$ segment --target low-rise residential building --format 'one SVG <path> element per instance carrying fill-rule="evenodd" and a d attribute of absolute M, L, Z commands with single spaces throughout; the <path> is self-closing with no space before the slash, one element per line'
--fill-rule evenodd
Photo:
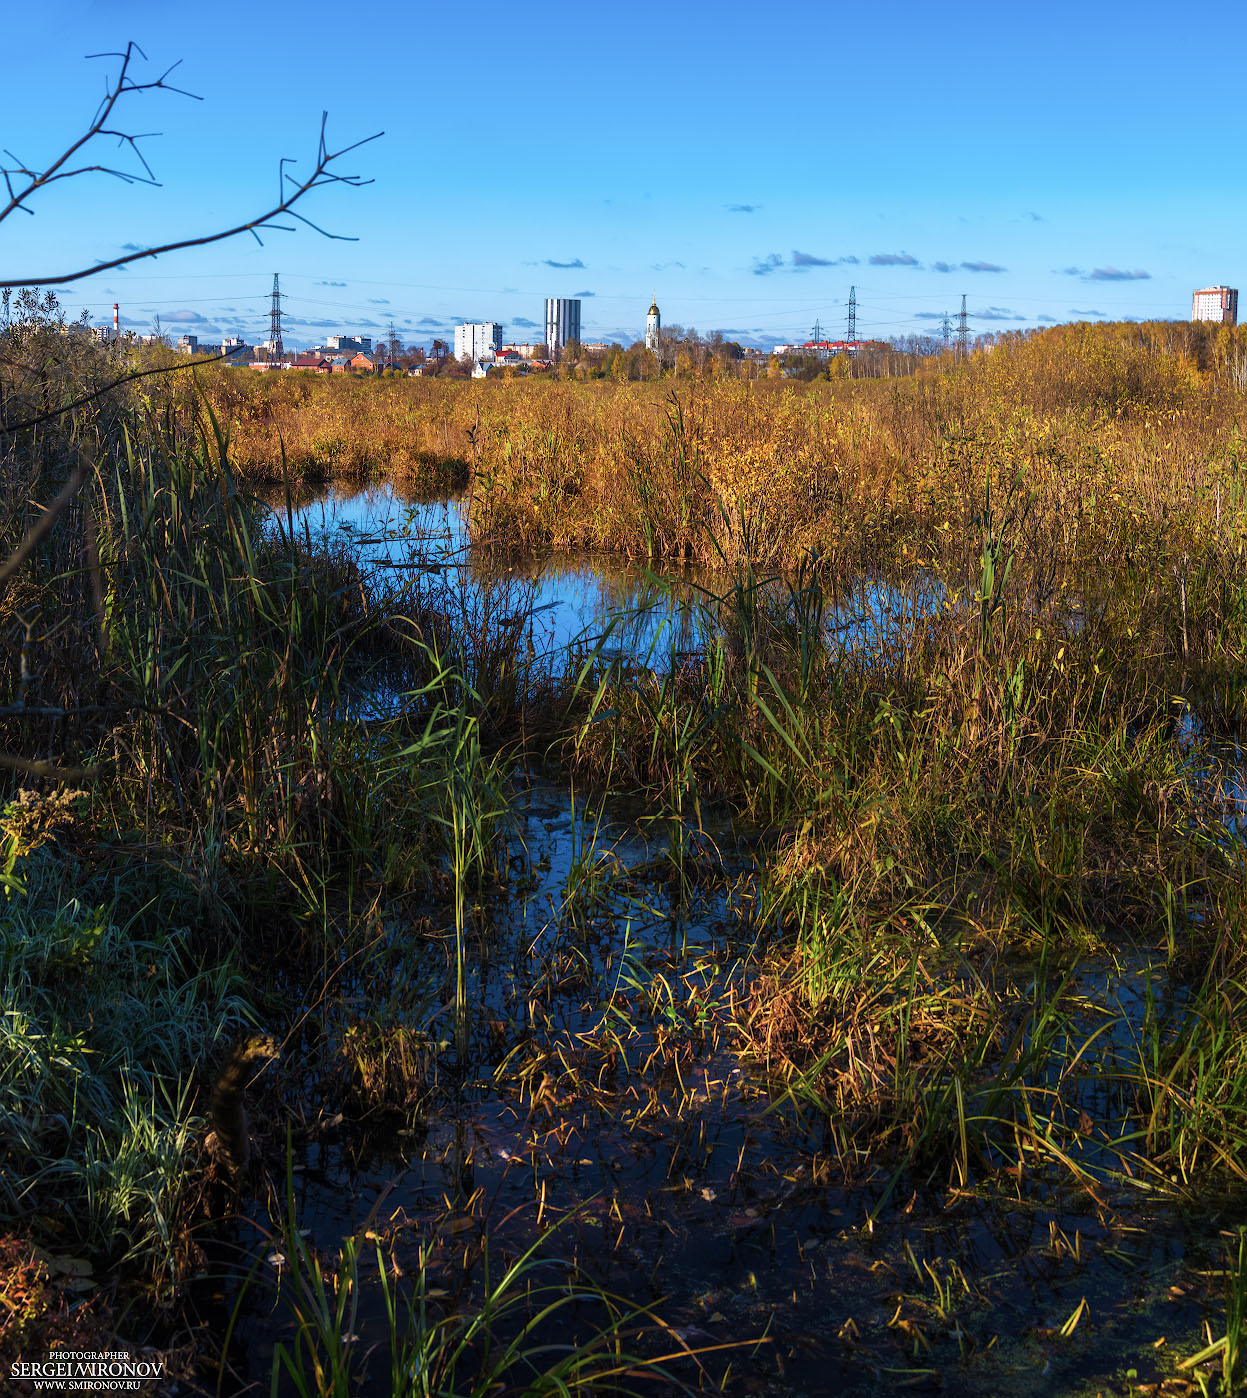
<path fill-rule="evenodd" d="M 791 354 L 820 357 L 826 359 L 844 353 L 855 353 L 863 342 L 859 341 L 840 341 L 812 340 L 803 343 L 777 345 L 771 350 L 772 354 L 781 356 Z"/>
<path fill-rule="evenodd" d="M 473 360 L 472 375 L 477 378 L 486 377 L 491 371 L 506 368 L 517 369 L 526 368 L 529 363 L 513 350 L 504 349 L 496 352 L 488 351 Z"/>
<path fill-rule="evenodd" d="M 323 356 L 314 352 L 308 352 L 294 355 L 289 362 L 290 369 L 302 369 L 320 373 L 328 373 L 330 369 L 330 361 Z"/>
<path fill-rule="evenodd" d="M 200 341 L 195 335 L 180 336 L 174 347 L 177 351 L 195 356 L 219 357 L 224 356 L 236 356 L 250 348 L 244 340 L 239 337 L 227 337 L 220 342 L 210 342 Z M 145 344 L 167 341 L 164 336 L 141 336 L 139 342 Z"/>

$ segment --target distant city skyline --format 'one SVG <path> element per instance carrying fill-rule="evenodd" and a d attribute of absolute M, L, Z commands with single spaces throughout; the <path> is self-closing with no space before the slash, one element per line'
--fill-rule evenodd
<path fill-rule="evenodd" d="M 1197 0 L 1185 6 L 1054 3 L 1033 14 L 973 1 L 948 11 L 897 0 L 881 37 L 877 13 L 805 2 L 768 16 L 737 2 L 706 12 L 640 1 L 623 31 L 613 16 L 562 3 L 492 12 L 490 23 L 449 8 L 386 12 L 345 30 L 339 10 L 314 0 L 294 11 L 263 7 L 204 16 L 147 1 L 53 0 L 5 18 L 11 62 L 0 98 L 0 144 L 38 167 L 80 134 L 101 91 L 107 62 L 82 55 L 140 42 L 153 76 L 181 57 L 172 80 L 204 99 L 145 93 L 118 114 L 124 130 L 164 132 L 142 147 L 162 188 L 91 176 L 57 185 L 0 226 L 5 277 L 56 273 L 232 224 L 272 203 L 278 157 L 296 155 L 304 172 L 326 107 L 331 145 L 386 131 L 342 166 L 376 181 L 362 190 L 322 189 L 301 208 L 313 222 L 359 241 L 329 241 L 303 226 L 132 265 L 58 291 L 67 312 L 106 322 L 119 301 L 123 327 L 149 334 L 157 317 L 168 334 L 265 340 L 272 272 L 281 272 L 289 345 L 312 346 L 332 332 L 396 333 L 408 345 L 451 339 L 457 323 L 498 321 L 509 341 L 540 340 L 546 298 L 580 299 L 585 340 L 641 341 L 654 295 L 664 321 L 762 346 L 808 339 L 816 319 L 831 338 L 843 335 L 849 285 L 856 285 L 861 339 L 938 332 L 966 292 L 975 332 L 1093 319 L 1187 319 L 1193 289 L 1247 280 L 1242 241 L 1247 195 L 1225 172 L 1236 170 L 1236 83 L 1185 81 L 1208 32 L 1238 69 L 1247 22 L 1239 8 Z M 494 75 L 499 97 L 476 119 L 454 107 L 454 74 L 469 69 Z M 584 75 L 575 96 L 553 108 L 530 80 L 547 65 Z M 107 144 L 94 157 L 139 171 L 131 154 Z"/>

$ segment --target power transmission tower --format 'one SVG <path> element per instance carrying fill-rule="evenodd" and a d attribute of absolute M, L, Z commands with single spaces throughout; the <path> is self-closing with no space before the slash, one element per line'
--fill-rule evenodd
<path fill-rule="evenodd" d="M 966 295 L 963 293 L 958 323 L 957 338 L 958 336 L 957 353 L 958 360 L 964 361 L 968 354 L 968 333 L 966 299 Z"/>
<path fill-rule="evenodd" d="M 850 295 L 848 303 L 847 338 L 851 353 L 855 352 L 857 336 L 856 327 L 856 306 L 855 285 L 850 290 Z"/>
<path fill-rule="evenodd" d="M 951 320 L 949 314 L 945 312 L 942 319 L 942 333 L 944 350 L 947 351 L 950 347 L 951 325 Z"/>
<path fill-rule="evenodd" d="M 816 319 L 812 332 L 812 342 L 815 354 L 821 358 L 823 354 L 822 341 L 822 332 L 820 322 Z"/>
<path fill-rule="evenodd" d="M 270 352 L 273 359 L 279 362 L 284 356 L 284 348 L 282 338 L 281 315 L 281 294 L 279 284 L 279 274 L 274 274 L 270 320 Z"/>

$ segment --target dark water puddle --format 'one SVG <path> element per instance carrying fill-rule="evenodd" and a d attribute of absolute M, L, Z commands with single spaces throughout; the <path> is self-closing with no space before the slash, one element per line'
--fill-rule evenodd
<path fill-rule="evenodd" d="M 910 1170 L 880 1209 L 895 1161 L 875 1161 L 818 1110 L 783 1099 L 740 1052 L 735 1029 L 754 970 L 751 838 L 720 819 L 693 827 L 643 805 L 584 797 L 561 779 L 523 769 L 514 774 L 504 883 L 472 894 L 466 917 L 468 1041 L 456 1043 L 454 931 L 442 906 L 423 924 L 407 915 L 387 931 L 386 981 L 342 979 L 346 1007 L 427 1034 L 433 1086 L 416 1112 L 313 1132 L 292 1173 L 298 1224 L 330 1259 L 349 1235 L 365 1236 L 407 1280 L 422 1274 L 432 1314 L 471 1310 L 505 1264 L 535 1243 L 563 1278 L 574 1269 L 663 1319 L 638 1345 L 651 1355 L 706 1350 L 668 1365 L 683 1382 L 710 1392 L 804 1394 L 944 1391 L 979 1395 L 1070 1393 L 1161 1374 L 1167 1347 L 1200 1348 L 1200 1323 L 1224 1324 L 1221 1291 L 1191 1280 L 1225 1265 L 1218 1229 L 1247 1217 L 1247 1209 L 1227 1199 L 1224 1217 L 1186 1216 L 1174 1197 L 1157 1203 L 1100 1143 L 1120 1130 L 1124 1104 L 1081 1082 L 1069 1110 L 1091 1118 L 1080 1161 L 1095 1186 L 1039 1161 L 966 1188 Z M 689 574 L 662 581 L 630 564 L 582 556 L 513 561 L 473 560 L 454 501 L 408 504 L 380 491 L 303 506 L 296 526 L 352 536 L 367 562 L 443 598 L 518 581 L 543 628 L 535 645 L 552 654 L 600 635 L 609 616 L 631 614 L 608 638 L 623 656 L 658 669 L 707 642 L 709 577 Z M 1102 1061 L 1130 1061 L 1147 1008 L 1148 969 L 1138 958 L 1118 965 L 1082 963 L 1069 986 L 1071 1044 L 1095 1040 Z M 267 1385 L 274 1343 L 294 1333 L 278 1299 L 290 1273 L 277 1242 L 262 1246 L 257 1286 L 242 1305 L 234 1358 L 243 1376 Z M 940 598 L 865 583 L 830 609 L 845 646 L 889 644 Z M 368 1393 L 386 1391 L 388 1326 L 380 1287 L 363 1287 L 352 1342 L 369 1365 Z M 270 1215 L 255 1200 L 250 1217 L 267 1229 Z M 367 1249 L 361 1272 L 376 1277 Z"/>
<path fill-rule="evenodd" d="M 971 1190 L 910 1180 L 873 1223 L 889 1172 L 864 1157 L 847 1160 L 820 1113 L 783 1104 L 738 1053 L 729 1025 L 748 978 L 750 890 L 728 828 L 682 832 L 685 855 L 700 877 L 677 879 L 668 822 L 639 806 L 578 800 L 550 778 L 518 772 L 510 860 L 527 874 L 474 931 L 470 999 L 477 1032 L 461 1063 L 449 1013 L 428 1012 L 444 999 L 445 948 L 413 941 L 399 984 L 439 986 L 419 1000 L 361 980 L 345 992 L 430 1030 L 442 1045 L 436 1088 L 417 1117 L 368 1131 L 332 1130 L 308 1146 L 293 1175 L 298 1223 L 330 1258 L 346 1236 L 367 1233 L 384 1245 L 387 1265 L 423 1278 L 434 1310 L 477 1305 L 483 1280 L 537 1242 L 542 1255 L 663 1318 L 642 1352 L 707 1351 L 668 1365 L 684 1382 L 714 1392 L 797 1394 L 953 1391 L 976 1394 L 1075 1392 L 1079 1379 L 1147 1365 L 1157 1338 L 1191 1337 L 1217 1304 L 1189 1287 L 1191 1265 L 1222 1265 L 1205 1220 L 1194 1232 L 1176 1206 L 1141 1211 L 1130 1189 L 1083 1190 L 1058 1173 L 1022 1188 L 1006 1177 Z M 253 1378 L 266 1381 L 274 1339 L 291 1337 L 274 1304 L 285 1274 L 279 1245 L 267 1250 L 260 1286 L 238 1332 Z M 1138 971 L 1082 968 L 1073 991 L 1088 996 L 1088 1019 L 1138 1008 Z M 388 1331 L 381 1290 L 366 1286 L 353 1326 L 383 1375 Z M 1060 1332 L 1086 1302 L 1072 1333 Z"/>
<path fill-rule="evenodd" d="M 1199 716 L 1187 709 L 1174 724 L 1174 744 L 1181 757 L 1184 770 L 1200 784 L 1206 792 L 1223 825 L 1227 843 L 1241 844 L 1247 831 L 1247 756 L 1242 742 L 1230 737 L 1210 734 Z"/>

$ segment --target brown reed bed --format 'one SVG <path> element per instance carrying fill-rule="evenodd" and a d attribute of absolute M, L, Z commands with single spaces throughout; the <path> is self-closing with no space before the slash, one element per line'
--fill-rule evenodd
<path fill-rule="evenodd" d="M 1089 563 L 1163 556 L 1167 564 L 1197 569 L 1212 547 L 1234 545 L 1242 529 L 1242 448 L 1234 431 L 1238 398 L 1214 359 L 1166 351 L 1173 327 L 1081 327 L 1011 337 L 962 368 L 932 370 L 902 381 L 614 383 L 329 379 L 305 375 L 204 374 L 204 388 L 230 432 L 233 456 L 244 475 L 279 477 L 284 467 L 320 479 L 384 476 L 400 482 L 468 486 L 474 541 L 511 548 L 592 546 L 652 558 L 746 559 L 761 567 L 794 568 L 812 547 L 835 569 L 919 560 L 963 572 L 989 473 L 1002 488 L 1021 472 L 1029 505 L 1016 564 L 1041 593 L 1071 588 Z"/>
<path fill-rule="evenodd" d="M 637 1101 L 638 1150 L 655 1118 L 671 1136 L 672 1188 L 701 1146 L 700 1100 L 680 1075 L 701 1055 L 740 1054 L 752 1070 L 746 1097 L 821 1115 L 818 1186 L 872 1185 L 871 1221 L 910 1189 L 1013 1190 L 1028 1205 L 1064 1188 L 1116 1207 L 1108 1189 L 1199 1201 L 1201 1180 L 1242 1178 L 1247 1139 L 1244 859 L 1217 783 L 1227 775 L 1213 739 L 1240 723 L 1245 623 L 1237 401 L 1216 361 L 1164 348 L 1160 328 L 1078 329 L 1013 340 L 959 368 L 893 384 L 599 383 L 372 383 L 229 374 L 207 384 L 212 413 L 174 398 L 75 427 L 72 442 L 26 442 L 7 464 L 15 500 L 49 499 L 63 479 L 66 445 L 96 449 L 91 487 L 4 597 L 11 636 L 4 741 L 51 794 L 72 759 L 89 794 L 62 824 L 55 799 L 10 807 L 5 872 L 23 883 L 3 925 L 8 993 L 27 1019 L 8 1047 L 24 1074 L 3 1107 L 26 1199 L 86 1176 L 84 1137 L 108 1191 L 71 1198 L 100 1268 L 137 1258 L 169 1299 L 192 1270 L 196 1112 L 222 1033 L 262 1011 L 289 1024 L 308 1061 L 266 1091 L 264 1119 L 297 1121 L 301 1142 L 344 1113 L 419 1121 L 479 1080 L 515 1097 L 515 1134 L 580 1157 L 576 1121 Z M 501 549 L 590 544 L 657 561 L 695 557 L 726 570 L 703 594 L 708 645 L 665 671 L 608 662 L 599 651 L 543 673 L 525 649 L 532 589 L 501 574 L 473 599 L 442 585 L 380 587 L 339 545 L 271 538 L 230 462 L 245 475 L 383 474 L 467 483 L 473 538 Z M 643 795 L 653 847 L 635 870 L 586 838 L 537 936 L 507 949 L 499 934 L 508 891 L 536 874 L 507 858 L 511 761 L 522 747 L 554 753 L 583 783 Z M 711 888 L 731 897 L 732 937 L 760 952 L 719 997 L 696 975 L 599 945 L 660 897 L 672 921 Z M 354 1333 L 292 1211 L 282 1226 L 301 1273 L 290 1293 L 302 1331 L 344 1358 Z M 907 1300 L 905 1342 L 961 1345 L 940 1267 L 931 1304 Z M 716 806 L 753 835 L 755 867 L 727 869 L 709 832 Z M 1228 1386 L 1240 1370 L 1242 1261 L 1229 1284 L 1221 1363 Z M 1087 965 L 1124 966 L 1140 988 L 1129 1007 L 1077 979 Z M 841 611 L 864 564 L 881 602 L 869 626 Z M 386 670 L 404 702 L 361 714 L 357 686 Z M 485 1002 L 485 980 L 510 956 L 506 1014 Z M 342 1246 L 337 1297 L 358 1296 L 355 1242 Z M 129 1017 L 85 1016 L 86 983 Z M 34 512 L 21 503 L 4 525 L 10 547 Z M 60 1044 L 73 1073 L 53 1073 L 48 1045 Z M 537 1225 L 547 1217 L 532 1144 Z M 560 1019 L 593 1019 L 570 1038 Z"/>

